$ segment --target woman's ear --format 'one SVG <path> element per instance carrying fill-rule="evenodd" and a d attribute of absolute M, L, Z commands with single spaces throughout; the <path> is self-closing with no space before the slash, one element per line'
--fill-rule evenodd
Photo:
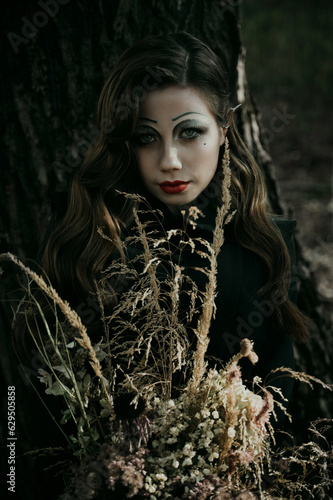
<path fill-rule="evenodd" d="M 232 122 L 233 117 L 235 112 L 241 105 L 241 103 L 236 106 L 230 109 L 228 113 L 228 117 L 227 122 L 224 126 L 223 124 L 223 128 L 225 131 L 225 135 L 227 131 L 227 130 L 230 126 Z"/>
<path fill-rule="evenodd" d="M 221 135 L 220 146 L 222 146 L 225 141 L 228 129 L 230 126 L 232 122 L 233 117 L 235 112 L 241 105 L 241 103 L 236 106 L 232 108 L 232 107 L 229 109 L 227 117 L 227 121 L 226 124 L 220 126 L 221 131 Z"/>
<path fill-rule="evenodd" d="M 220 128 L 220 139 L 219 146 L 222 146 L 224 144 L 226 135 L 227 133 L 227 129 L 223 126 L 218 127 Z"/>

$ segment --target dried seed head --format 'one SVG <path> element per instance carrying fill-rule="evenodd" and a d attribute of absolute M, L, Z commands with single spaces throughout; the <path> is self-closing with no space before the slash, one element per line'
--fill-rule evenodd
<path fill-rule="evenodd" d="M 253 350 L 253 342 L 252 342 L 248 339 L 243 339 L 240 344 L 240 354 L 242 357 L 246 357 L 254 364 L 256 364 L 258 360 L 258 356 L 257 355 Z"/>

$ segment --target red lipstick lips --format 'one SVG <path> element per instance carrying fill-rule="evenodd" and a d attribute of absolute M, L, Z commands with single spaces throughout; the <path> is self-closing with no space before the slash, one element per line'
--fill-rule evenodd
<path fill-rule="evenodd" d="M 181 192 L 185 190 L 189 184 L 189 180 L 188 182 L 177 180 L 172 182 L 170 181 L 166 181 L 160 184 L 161 189 L 165 192 L 169 194 L 176 194 Z"/>

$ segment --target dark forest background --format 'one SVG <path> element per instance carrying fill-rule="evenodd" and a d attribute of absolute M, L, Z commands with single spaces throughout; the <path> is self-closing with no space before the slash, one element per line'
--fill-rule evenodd
<path fill-rule="evenodd" d="M 45 14 L 40 1 L 1 1 L 0 90 L 1 115 L 0 122 L 0 252 L 10 251 L 29 264 L 35 258 L 50 215 L 53 194 L 66 188 L 68 178 L 80 162 L 93 138 L 96 105 L 101 88 L 118 56 L 132 42 L 148 35 L 179 30 L 186 30 L 207 42 L 222 58 L 229 72 L 232 87 L 239 81 L 244 95 L 238 123 L 241 132 L 250 131 L 246 139 L 265 175 L 273 212 L 297 218 L 298 224 L 296 239 L 299 261 L 299 307 L 316 321 L 318 329 L 306 345 L 296 347 L 297 368 L 332 383 L 333 247 L 333 157 L 332 153 L 333 101 L 331 86 L 333 79 L 333 39 L 331 35 L 333 5 L 330 0 L 233 0 L 224 1 L 108 0 L 52 0 L 53 10 Z M 5 263 L 1 277 L 0 332 L 1 418 L 1 443 L 6 446 L 7 386 L 15 385 L 17 394 L 17 476 L 18 492 L 16 498 L 38 498 L 38 486 L 34 485 L 32 459 L 21 456 L 34 445 L 29 438 L 31 422 L 31 400 L 25 396 L 29 390 L 11 344 L 11 323 L 20 295 L 17 291 L 22 278 L 13 266 Z M 318 417 L 332 417 L 332 398 L 328 392 L 317 388 L 313 391 L 296 383 L 291 409 L 293 421 L 289 428 L 299 443 L 308 438 L 308 423 Z M 246 76 L 240 69 L 243 62 L 242 45 L 246 48 Z M 254 132 L 254 125 L 259 125 L 259 137 Z M 5 477 L 7 464 L 0 469 Z"/>
<path fill-rule="evenodd" d="M 331 86 L 333 79 L 333 38 L 328 35 L 333 25 L 333 4 L 329 0 L 307 1 L 244 0 L 240 5 L 243 17 L 242 30 L 243 40 L 247 51 L 246 64 L 250 88 L 258 102 L 269 143 L 283 200 L 291 214 L 298 220 L 298 230 L 306 249 L 306 254 L 312 262 L 311 269 L 316 269 L 320 279 L 318 283 L 321 292 L 329 299 L 333 298 L 332 276 L 330 272 L 333 262 L 333 134 L 333 97 Z M 292 115 L 285 127 L 274 134 L 270 129 L 270 125 L 275 109 L 284 110 Z"/>

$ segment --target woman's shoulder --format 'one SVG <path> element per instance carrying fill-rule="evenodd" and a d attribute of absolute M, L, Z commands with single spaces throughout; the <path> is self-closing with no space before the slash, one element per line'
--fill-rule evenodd
<path fill-rule="evenodd" d="M 295 219 L 288 219 L 281 216 L 273 215 L 272 214 L 271 219 L 273 223 L 279 230 L 283 238 L 286 242 L 292 239 L 297 222 Z"/>

